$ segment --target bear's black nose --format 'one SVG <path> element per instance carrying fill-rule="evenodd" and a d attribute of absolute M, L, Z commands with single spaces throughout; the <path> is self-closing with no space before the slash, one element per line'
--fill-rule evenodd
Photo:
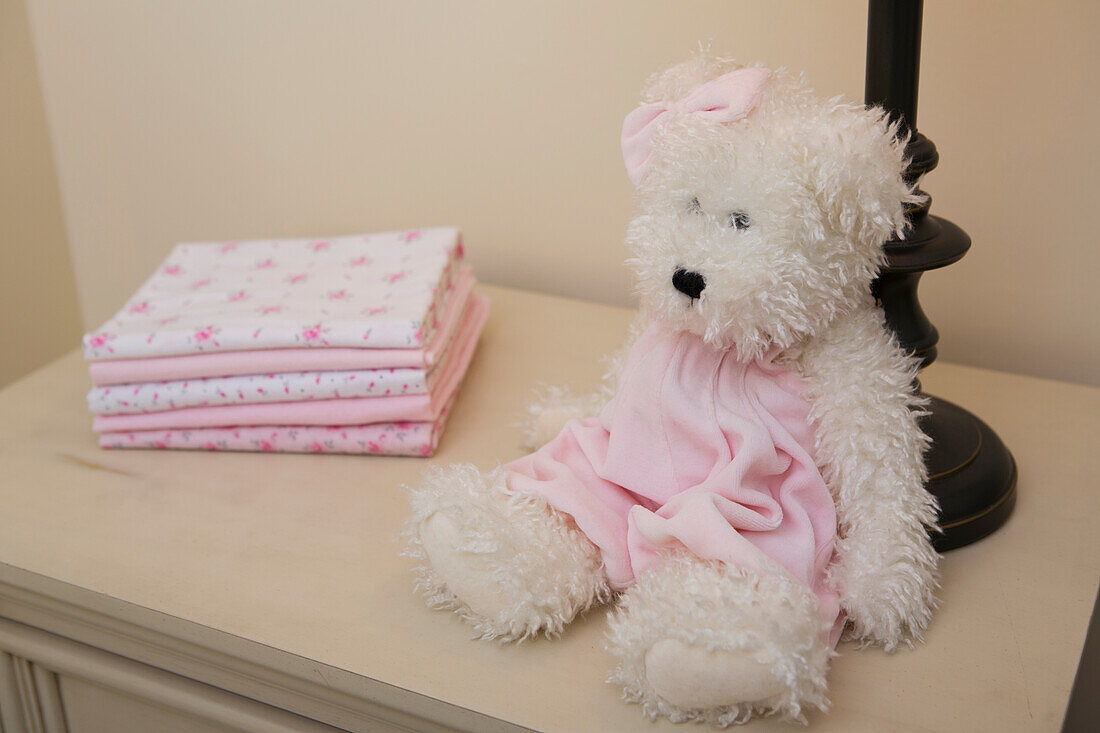
<path fill-rule="evenodd" d="M 706 282 L 704 276 L 698 273 L 681 269 L 677 269 L 672 278 L 672 283 L 675 288 L 686 295 L 693 300 L 698 299 L 706 286 Z"/>

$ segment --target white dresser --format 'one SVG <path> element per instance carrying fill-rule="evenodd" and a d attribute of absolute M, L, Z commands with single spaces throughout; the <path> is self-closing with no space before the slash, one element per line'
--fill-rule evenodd
<path fill-rule="evenodd" d="M 524 402 L 538 383 L 594 384 L 600 355 L 619 345 L 630 314 L 624 310 L 485 286 L 494 304 L 492 317 L 435 459 L 99 451 L 82 401 L 89 379 L 76 352 L 0 392 L 0 721 L 4 733 L 142 731 L 512 731 L 682 731 L 666 722 L 649 723 L 604 681 L 612 660 L 602 647 L 604 612 L 592 612 L 557 641 L 507 646 L 471 641 L 469 630 L 451 615 L 429 611 L 412 592 L 409 565 L 395 539 L 407 510 L 401 490 L 430 462 L 471 461 L 485 468 L 520 455 L 518 423 Z M 1100 390 L 938 363 L 921 378 L 928 390 L 964 405 L 990 423 L 1014 452 L 1020 468 L 1018 509 L 1003 530 L 976 545 L 952 552 L 943 560 L 943 601 L 924 646 L 892 655 L 843 645 L 830 673 L 832 712 L 810 715 L 814 731 L 1055 731 L 1060 726 L 1100 577 L 1095 525 L 1100 509 L 1094 463 L 1100 426 Z M 791 730 L 775 721 L 758 721 L 744 730 Z"/>

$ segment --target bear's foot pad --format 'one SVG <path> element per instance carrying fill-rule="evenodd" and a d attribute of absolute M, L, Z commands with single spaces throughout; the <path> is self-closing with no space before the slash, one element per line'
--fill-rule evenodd
<path fill-rule="evenodd" d="M 451 593 L 459 599 L 476 615 L 489 619 L 499 619 L 510 605 L 504 589 L 494 584 L 488 559 L 460 549 L 465 538 L 452 519 L 442 512 L 436 512 L 422 522 L 419 529 L 420 541 L 435 571 Z"/>
<path fill-rule="evenodd" d="M 712 651 L 674 639 L 664 639 L 655 643 L 645 655 L 645 673 L 652 690 L 667 702 L 683 709 L 705 709 L 759 702 L 783 693 L 787 686 L 776 677 L 770 666 L 759 659 L 758 654 L 750 651 L 717 650 Z"/>

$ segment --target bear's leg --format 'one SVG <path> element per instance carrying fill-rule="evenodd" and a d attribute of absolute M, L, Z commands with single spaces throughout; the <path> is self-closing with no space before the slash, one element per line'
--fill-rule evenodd
<path fill-rule="evenodd" d="M 406 554 L 418 560 L 418 586 L 432 608 L 453 609 L 473 626 L 481 638 L 521 639 L 543 632 L 553 637 L 579 613 L 611 596 L 598 551 L 565 515 L 552 509 L 542 497 L 509 491 L 502 468 L 484 475 L 469 464 L 427 471 L 420 487 L 409 492 L 412 514 L 407 531 L 410 541 Z"/>
<path fill-rule="evenodd" d="M 597 391 L 591 394 L 576 395 L 567 387 L 547 387 L 527 405 L 528 418 L 523 425 L 524 445 L 533 451 L 553 440 L 570 420 L 587 418 L 599 414 L 611 396 L 605 390 Z"/>
<path fill-rule="evenodd" d="M 754 715 L 775 713 L 786 718 L 804 721 L 803 710 L 811 706 L 826 709 L 825 676 L 832 650 L 825 641 L 816 597 L 810 590 L 780 571 L 760 573 L 699 560 L 682 553 L 671 555 L 640 575 L 638 582 L 624 594 L 618 611 L 610 618 L 609 647 L 619 661 L 611 680 L 623 685 L 628 700 L 641 703 L 649 717 L 664 716 L 675 722 L 702 720 L 724 726 L 744 722 Z"/>

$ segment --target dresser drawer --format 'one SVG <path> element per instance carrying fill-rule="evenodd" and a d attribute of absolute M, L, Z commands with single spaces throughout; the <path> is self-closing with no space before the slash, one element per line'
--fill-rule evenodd
<path fill-rule="evenodd" d="M 243 731 L 289 733 L 331 733 L 338 729 L 233 693 L 0 617 L 0 722 L 4 733 L 114 733 L 118 731 L 139 731 L 213 733 Z"/>

